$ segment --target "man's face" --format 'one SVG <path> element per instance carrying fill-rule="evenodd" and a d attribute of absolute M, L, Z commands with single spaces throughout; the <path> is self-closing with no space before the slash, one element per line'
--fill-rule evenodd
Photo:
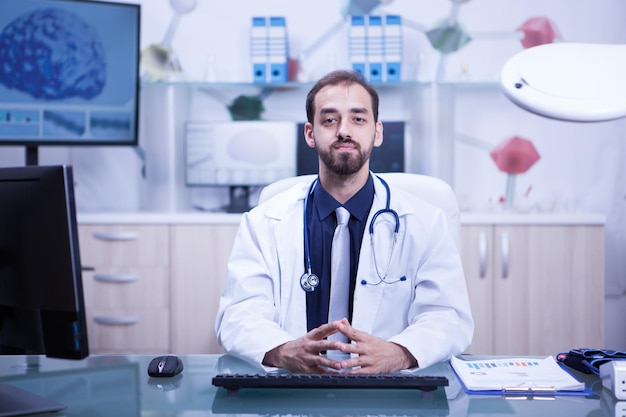
<path fill-rule="evenodd" d="M 315 108 L 314 123 L 305 125 L 305 135 L 308 146 L 316 148 L 320 158 L 320 171 L 326 169 L 338 175 L 351 175 L 363 168 L 369 169 L 369 158 L 374 147 L 382 144 L 382 123 L 374 121 L 370 94 L 359 84 L 328 86 L 320 90 L 314 101 Z"/>

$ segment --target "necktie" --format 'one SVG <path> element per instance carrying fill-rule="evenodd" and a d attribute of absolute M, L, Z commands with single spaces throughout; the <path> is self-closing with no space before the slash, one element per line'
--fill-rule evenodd
<path fill-rule="evenodd" d="M 329 308 L 329 322 L 335 321 L 348 316 L 349 295 L 350 281 L 350 240 L 348 224 L 350 217 L 350 212 L 345 208 L 340 206 L 335 212 L 337 217 L 337 225 L 333 237 L 331 251 L 331 284 Z M 336 340 L 347 341 L 347 339 L 343 334 L 337 333 L 329 337 L 330 340 Z"/>

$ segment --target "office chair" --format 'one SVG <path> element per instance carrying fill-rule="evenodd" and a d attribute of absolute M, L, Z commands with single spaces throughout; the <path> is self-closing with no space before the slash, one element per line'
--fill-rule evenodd
<path fill-rule="evenodd" d="M 449 226 L 450 233 L 459 251 L 461 250 L 461 243 L 460 216 L 458 204 L 455 194 L 450 186 L 445 182 L 438 178 L 430 176 L 416 174 L 397 172 L 381 173 L 377 174 L 385 180 L 393 188 L 397 187 L 406 191 L 442 209 L 447 218 Z M 269 199 L 280 192 L 302 182 L 312 182 L 317 175 L 305 175 L 286 178 L 273 183 L 263 188 L 259 197 L 259 204 Z"/>

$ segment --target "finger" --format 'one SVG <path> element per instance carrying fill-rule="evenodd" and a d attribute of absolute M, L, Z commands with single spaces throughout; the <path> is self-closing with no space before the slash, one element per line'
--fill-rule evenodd
<path fill-rule="evenodd" d="M 325 338 L 329 335 L 336 333 L 338 330 L 337 322 L 333 322 L 331 323 L 327 323 L 320 326 L 310 331 L 308 334 L 309 337 L 315 340 L 321 340 Z"/>
<path fill-rule="evenodd" d="M 340 321 L 338 324 L 338 331 L 345 335 L 349 340 L 358 341 L 364 341 L 368 335 L 367 333 L 358 330 L 353 327 L 347 322 Z"/>

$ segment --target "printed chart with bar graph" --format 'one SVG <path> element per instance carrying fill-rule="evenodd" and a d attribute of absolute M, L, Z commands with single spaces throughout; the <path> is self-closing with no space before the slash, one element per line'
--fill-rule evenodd
<path fill-rule="evenodd" d="M 508 358 L 465 361 L 455 357 L 451 359 L 451 365 L 461 381 L 469 391 L 498 391 L 525 390 L 534 392 L 545 391 L 584 391 L 585 385 L 577 380 L 557 363 L 554 358 L 549 356 L 545 358 Z"/>

